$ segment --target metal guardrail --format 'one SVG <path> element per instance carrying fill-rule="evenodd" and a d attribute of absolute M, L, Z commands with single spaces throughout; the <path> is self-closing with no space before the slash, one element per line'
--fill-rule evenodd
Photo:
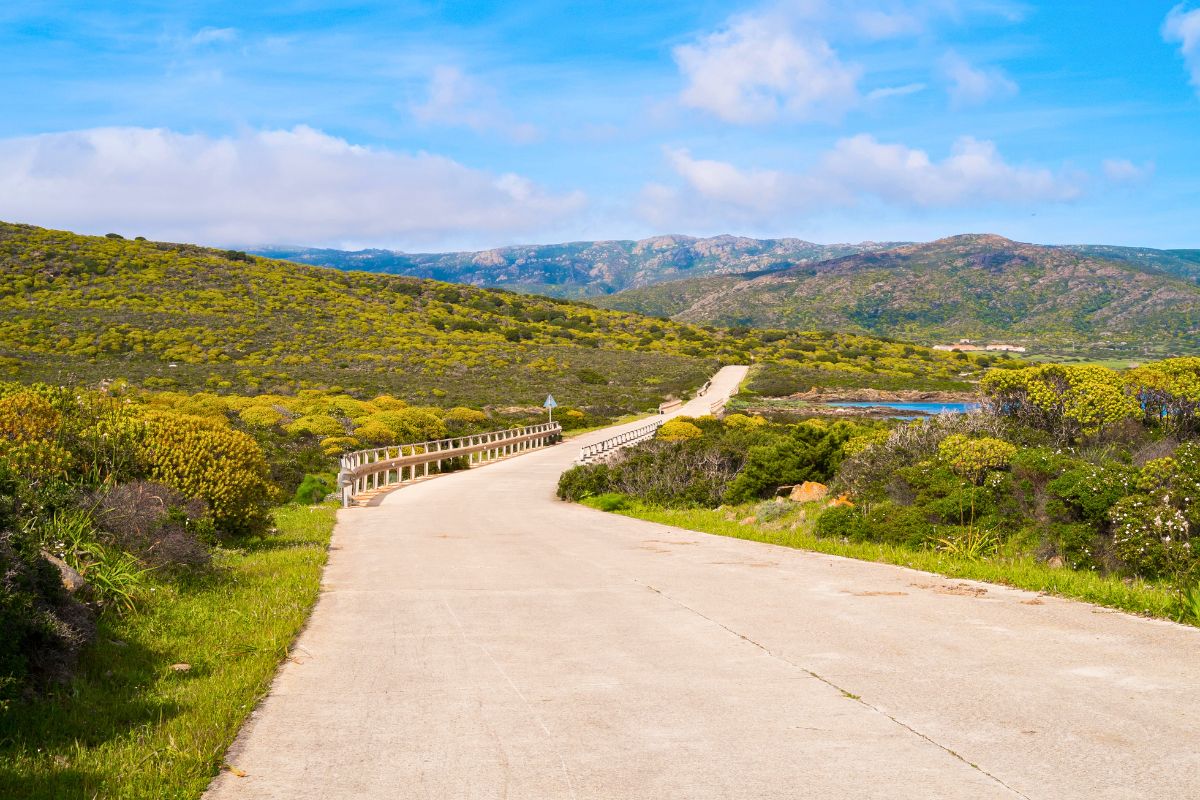
<path fill-rule="evenodd" d="M 726 410 L 727 398 L 723 398 L 710 404 L 709 411 L 712 416 L 720 418 Z"/>
<path fill-rule="evenodd" d="M 659 405 L 659 413 L 664 414 L 678 409 L 682 407 L 684 403 L 680 398 L 675 400 L 668 401 Z"/>
<path fill-rule="evenodd" d="M 640 427 L 613 436 L 594 444 L 583 446 L 576 463 L 583 464 L 588 463 L 617 450 L 637 443 L 653 437 L 664 423 L 663 419 L 655 419 Z"/>
<path fill-rule="evenodd" d="M 342 456 L 338 483 L 343 505 L 348 507 L 359 494 L 428 476 L 430 464 L 437 463 L 440 471 L 445 461 L 465 456 L 470 463 L 483 463 L 499 458 L 543 446 L 558 438 L 562 430 L 559 423 L 553 422 L 518 428 L 437 440 L 356 451 Z"/>

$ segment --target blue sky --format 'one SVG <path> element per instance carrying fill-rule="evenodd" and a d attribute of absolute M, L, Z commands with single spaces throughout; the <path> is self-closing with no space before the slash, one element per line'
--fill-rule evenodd
<path fill-rule="evenodd" d="M 0 12 L 0 218 L 74 230 L 225 244 L 284 243 L 425 250 L 489 247 L 519 242 L 640 237 L 661 233 L 795 236 L 816 241 L 923 240 L 964 232 L 990 232 L 1041 243 L 1089 242 L 1200 248 L 1200 3 L 1105 1 L 1074 3 L 1003 0 L 799 0 L 774 3 L 577 3 L 135 2 L 9 3 Z"/>

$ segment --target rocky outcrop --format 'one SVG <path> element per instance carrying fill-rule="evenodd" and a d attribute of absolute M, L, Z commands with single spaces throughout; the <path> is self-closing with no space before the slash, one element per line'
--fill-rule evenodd
<path fill-rule="evenodd" d="M 829 487 L 822 483 L 808 481 L 793 487 L 789 495 L 789 499 L 799 503 L 816 501 L 825 498 L 829 492 Z"/>

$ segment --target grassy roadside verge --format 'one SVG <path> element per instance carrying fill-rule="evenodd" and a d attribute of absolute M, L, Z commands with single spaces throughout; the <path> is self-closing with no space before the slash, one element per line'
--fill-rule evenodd
<path fill-rule="evenodd" d="M 86 654 L 76 681 L 53 695 L 0 712 L 0 797 L 45 800 L 52 798 L 145 798 L 149 800 L 196 799 L 222 764 L 223 753 L 269 683 L 316 600 L 335 513 L 333 506 L 288 506 L 276 510 L 278 534 L 219 554 L 215 573 L 181 584 L 156 586 L 159 597 L 144 611 L 124 618 L 100 619 L 97 641 Z M 190 665 L 186 671 L 171 668 L 178 664 Z"/>
<path fill-rule="evenodd" d="M 1121 578 L 1048 566 L 1030 558 L 997 556 L 986 560 L 973 560 L 935 550 L 915 550 L 899 546 L 816 537 L 799 518 L 764 524 L 739 522 L 753 514 L 753 505 L 722 510 L 700 509 L 666 509 L 631 503 L 613 511 L 631 517 L 691 530 L 857 559 L 903 566 L 955 578 L 978 580 L 1088 602 L 1137 614 L 1181 621 L 1184 613 L 1176 592 L 1165 584 L 1142 581 L 1126 581 Z M 796 515 L 803 514 L 804 508 L 797 508 Z M 597 502 L 583 501 L 597 508 Z"/>
<path fill-rule="evenodd" d="M 615 426 L 620 425 L 640 419 L 653 416 L 653 412 L 644 412 L 646 413 L 624 415 L 602 424 L 588 427 L 573 429 L 563 432 L 563 436 L 564 440 L 569 440 L 596 431 Z"/>

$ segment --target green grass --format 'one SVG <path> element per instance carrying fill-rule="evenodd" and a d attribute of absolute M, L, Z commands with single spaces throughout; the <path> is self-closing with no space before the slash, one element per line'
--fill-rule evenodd
<path fill-rule="evenodd" d="M 180 585 L 158 584 L 155 599 L 139 614 L 101 619 L 97 641 L 86 654 L 75 682 L 50 696 L 15 706 L 0 718 L 0 797 L 33 800 L 94 798 L 164 800 L 198 797 L 221 766 L 223 755 L 242 722 L 263 695 L 314 604 L 334 519 L 333 506 L 287 506 L 277 510 L 278 535 L 248 543 L 242 550 L 221 552 L 216 573 Z M 191 665 L 187 672 L 171 669 L 177 662 Z"/>
<path fill-rule="evenodd" d="M 563 438 L 568 440 L 589 433 L 607 428 L 624 424 L 647 417 L 653 416 L 655 412 L 651 411 L 647 411 L 642 413 L 628 414 L 624 415 L 590 426 L 579 428 L 575 428 L 563 431 Z"/>
<path fill-rule="evenodd" d="M 640 519 L 697 531 L 868 561 L 898 565 L 954 578 L 977 580 L 1084 601 L 1137 614 L 1177 620 L 1184 618 L 1196 625 L 1197 620 L 1188 616 L 1177 592 L 1167 585 L 1142 581 L 1126 581 L 1118 577 L 1047 566 L 1027 556 L 1014 555 L 972 560 L 936 550 L 916 550 L 900 546 L 817 538 L 811 531 L 811 523 L 803 520 L 804 508 L 796 507 L 785 517 L 767 524 L 739 524 L 753 513 L 753 505 L 722 510 L 700 509 L 665 509 L 632 503 L 614 509 L 617 513 Z M 596 502 L 584 501 L 596 508 Z"/>

